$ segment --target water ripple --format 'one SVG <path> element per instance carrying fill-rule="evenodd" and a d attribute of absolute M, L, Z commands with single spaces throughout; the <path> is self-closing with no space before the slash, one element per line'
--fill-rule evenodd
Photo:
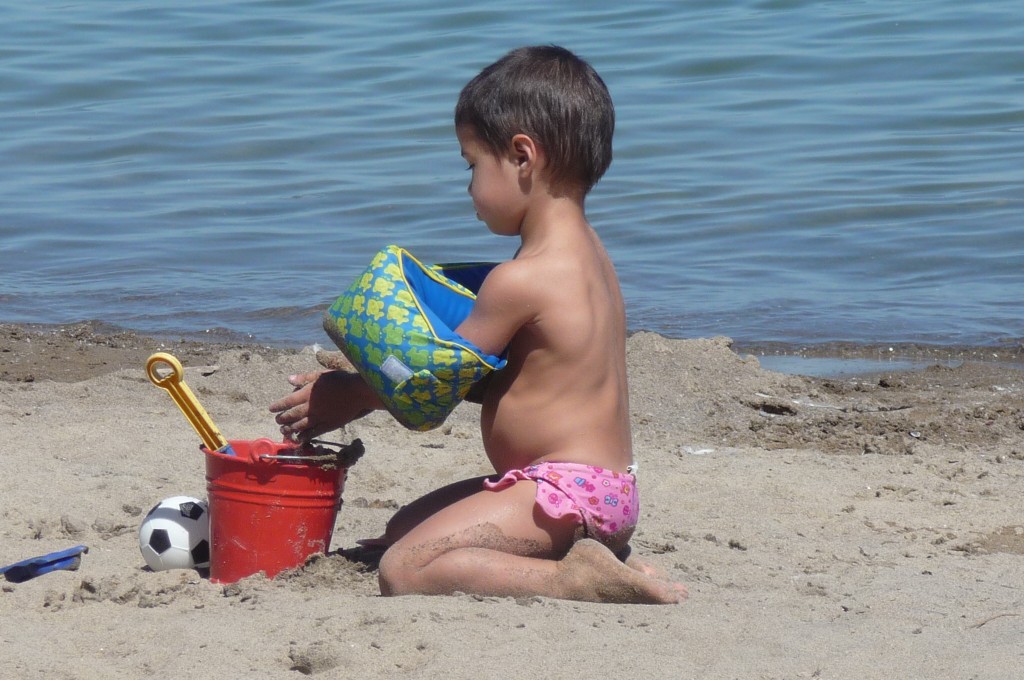
<path fill-rule="evenodd" d="M 631 326 L 680 335 L 727 334 L 748 342 L 833 340 L 989 343 L 1024 335 L 1023 258 L 1024 57 L 1019 48 L 1022 21 L 1014 3 L 820 3 L 803 0 L 729 0 L 720 3 L 594 2 L 577 8 L 533 1 L 506 7 L 450 0 L 430 5 L 319 0 L 128 5 L 107 0 L 71 5 L 46 1 L 1 9 L 0 100 L 5 132 L 0 141 L 0 320 L 52 323 L 95 318 L 152 332 L 216 328 L 284 343 L 320 341 L 318 310 L 383 242 L 401 242 L 428 260 L 507 258 L 516 244 L 492 237 L 472 217 L 450 116 L 458 89 L 475 71 L 515 44 L 558 42 L 577 50 L 598 66 L 617 101 L 616 161 L 587 205 L 623 276 Z"/>

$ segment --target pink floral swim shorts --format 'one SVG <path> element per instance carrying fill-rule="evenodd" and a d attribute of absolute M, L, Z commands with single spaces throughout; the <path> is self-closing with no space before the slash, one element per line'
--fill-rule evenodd
<path fill-rule="evenodd" d="M 640 509 L 635 475 L 611 471 L 585 464 L 545 462 L 517 470 L 509 470 L 497 481 L 484 480 L 484 488 L 491 490 L 502 490 L 521 480 L 533 480 L 537 482 L 536 501 L 546 514 L 554 518 L 575 515 L 583 525 L 588 537 L 603 541 L 620 532 L 635 527 Z"/>

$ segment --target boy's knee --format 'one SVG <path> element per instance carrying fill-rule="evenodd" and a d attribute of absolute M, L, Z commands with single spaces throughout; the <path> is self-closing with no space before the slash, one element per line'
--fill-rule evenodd
<path fill-rule="evenodd" d="M 380 591 L 383 596 L 393 596 L 416 593 L 411 577 L 412 572 L 408 567 L 406 561 L 402 559 L 401 553 L 392 548 L 387 550 L 381 558 L 378 569 L 378 578 Z"/>

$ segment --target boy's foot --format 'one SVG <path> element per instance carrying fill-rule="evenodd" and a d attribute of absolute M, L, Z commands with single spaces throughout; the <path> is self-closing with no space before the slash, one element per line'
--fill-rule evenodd
<path fill-rule="evenodd" d="M 643 569 L 633 568 L 619 561 L 611 551 L 601 544 L 591 539 L 583 539 L 576 543 L 559 564 L 567 581 L 573 584 L 574 599 L 599 602 L 643 604 L 672 604 L 682 602 L 689 595 L 686 586 L 648 573 Z"/>
<path fill-rule="evenodd" d="M 648 576 L 665 581 L 669 580 L 668 574 L 666 570 L 657 565 L 637 556 L 633 551 L 631 546 L 627 545 L 624 549 L 616 553 L 616 557 L 627 566 Z"/>
<path fill-rule="evenodd" d="M 660 567 L 640 558 L 633 554 L 631 554 L 622 562 L 628 567 L 650 577 L 661 580 L 668 580 L 668 573 Z"/>

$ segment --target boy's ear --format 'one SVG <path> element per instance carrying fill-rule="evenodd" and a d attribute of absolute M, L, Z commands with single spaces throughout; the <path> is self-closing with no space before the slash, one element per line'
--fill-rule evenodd
<path fill-rule="evenodd" d="M 523 171 L 536 169 L 542 158 L 538 145 L 530 136 L 520 133 L 512 137 L 510 148 L 510 153 L 515 164 Z"/>

